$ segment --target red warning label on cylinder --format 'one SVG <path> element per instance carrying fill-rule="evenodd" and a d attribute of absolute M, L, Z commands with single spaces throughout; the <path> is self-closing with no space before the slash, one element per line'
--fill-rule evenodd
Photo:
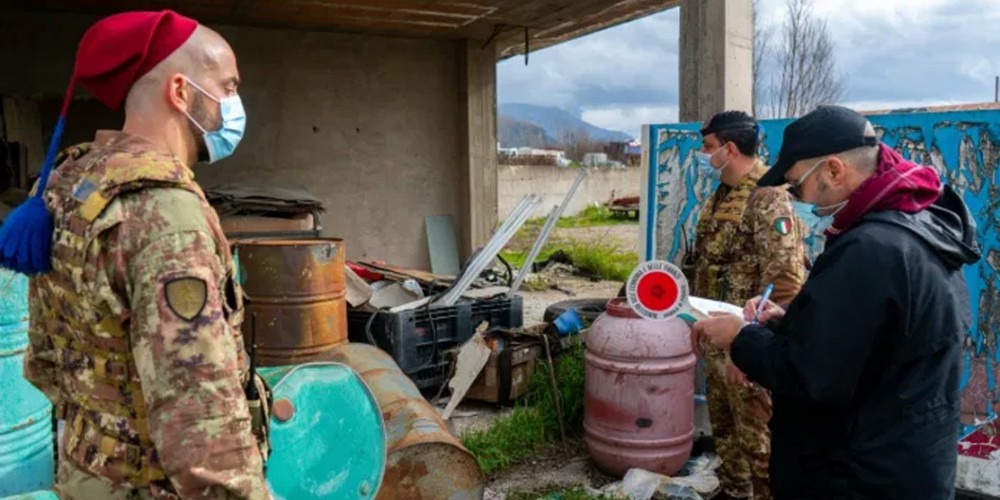
<path fill-rule="evenodd" d="M 662 261 L 649 261 L 641 264 L 632 272 L 626 287 L 626 293 L 629 305 L 639 315 L 648 319 L 665 319 L 676 315 L 687 302 L 688 292 L 688 284 L 680 269 L 668 262 Z"/>

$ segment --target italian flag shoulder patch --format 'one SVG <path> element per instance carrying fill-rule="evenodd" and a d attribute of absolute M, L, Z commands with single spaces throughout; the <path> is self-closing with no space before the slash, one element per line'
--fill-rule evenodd
<path fill-rule="evenodd" d="M 779 234 L 783 235 L 787 235 L 791 232 L 792 228 L 792 224 L 790 218 L 786 217 L 777 218 L 774 224 L 775 229 Z"/>

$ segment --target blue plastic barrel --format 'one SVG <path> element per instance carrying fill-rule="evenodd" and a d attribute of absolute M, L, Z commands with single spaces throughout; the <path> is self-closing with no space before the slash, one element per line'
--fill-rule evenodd
<path fill-rule="evenodd" d="M 24 276 L 0 268 L 0 394 L 4 395 L 0 406 L 0 498 L 52 488 L 54 479 L 51 422 L 51 404 L 43 394 L 23 378 L 22 371 L 24 353 L 27 345 L 28 311 L 27 299 L 28 279 Z"/>
<path fill-rule="evenodd" d="M 386 465 L 386 447 L 385 430 L 379 406 L 363 379 L 349 366 L 338 363 L 309 363 L 292 366 L 261 368 L 260 373 L 272 388 L 275 409 L 271 418 L 271 454 L 267 463 L 266 480 L 276 499 L 297 500 L 326 499 L 374 499 L 380 487 Z"/>
<path fill-rule="evenodd" d="M 48 490 L 39 491 L 16 495 L 4 498 L 1 500 L 59 500 L 59 498 L 54 491 Z"/>

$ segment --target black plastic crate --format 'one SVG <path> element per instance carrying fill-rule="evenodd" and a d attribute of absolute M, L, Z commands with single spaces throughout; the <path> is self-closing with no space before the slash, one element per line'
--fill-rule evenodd
<path fill-rule="evenodd" d="M 449 371 L 449 360 L 444 352 L 465 343 L 472 335 L 474 330 L 471 321 L 471 306 L 467 303 L 461 303 L 454 306 L 428 309 L 424 308 L 394 313 L 379 312 L 371 322 L 371 335 L 379 348 L 387 352 L 418 387 L 422 389 L 438 387 L 445 382 Z M 372 312 L 348 310 L 348 331 L 350 342 L 370 343 L 366 330 Z"/>
<path fill-rule="evenodd" d="M 509 299 L 505 297 L 477 301 L 471 303 L 471 325 L 474 331 L 484 320 L 489 323 L 490 328 L 496 327 L 517 328 L 523 326 L 523 298 L 516 295 Z"/>

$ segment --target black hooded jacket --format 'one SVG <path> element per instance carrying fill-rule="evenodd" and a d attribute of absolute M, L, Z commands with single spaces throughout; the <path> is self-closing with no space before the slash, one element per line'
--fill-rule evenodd
<path fill-rule="evenodd" d="M 959 383 L 963 337 L 970 324 L 969 294 L 961 268 L 980 259 L 974 222 L 961 198 L 947 186 L 933 206 L 915 214 L 888 211 L 869 213 L 842 235 L 829 238 L 807 281 L 782 319 L 769 326 L 746 326 L 732 345 L 732 360 L 749 378 L 773 392 L 771 478 L 775 499 L 829 498 L 944 499 L 953 498 L 960 405 Z"/>

